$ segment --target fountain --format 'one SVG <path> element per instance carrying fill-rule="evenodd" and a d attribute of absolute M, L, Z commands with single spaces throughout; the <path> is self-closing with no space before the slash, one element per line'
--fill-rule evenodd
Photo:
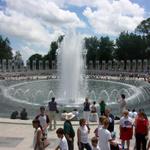
<path fill-rule="evenodd" d="M 85 82 L 83 76 L 84 72 L 84 68 L 83 53 L 83 39 L 80 34 L 78 34 L 73 31 L 72 31 L 67 34 L 66 34 L 60 47 L 57 53 L 57 61 L 58 71 L 60 75 L 60 89 L 58 92 L 58 97 L 59 97 L 58 101 L 59 103 L 68 104 L 73 103 L 75 104 L 84 102 L 80 98 L 86 95 L 84 91 L 86 87 L 84 85 Z M 83 87 L 85 88 L 80 88 Z"/>
<path fill-rule="evenodd" d="M 142 81 L 129 80 L 125 81 L 109 81 L 101 80 L 87 79 L 88 75 L 85 75 L 85 61 L 86 51 L 83 46 L 83 40 L 81 35 L 74 32 L 69 32 L 64 38 L 61 45 L 59 45 L 59 49 L 57 51 L 57 74 L 53 75 L 53 79 L 46 80 L 26 81 L 17 81 L 8 86 L 2 86 L 4 85 L 1 81 L 1 94 L 4 101 L 0 101 L 1 108 L 9 103 L 10 107 L 20 105 L 24 105 L 33 112 L 34 107 L 41 105 L 47 105 L 48 101 L 54 96 L 56 97 L 56 100 L 59 105 L 63 106 L 62 109 L 67 106 L 71 108 L 74 107 L 81 107 L 83 103 L 86 96 L 88 96 L 91 102 L 94 101 L 100 102 L 98 101 L 102 99 L 106 102 L 109 107 L 116 108 L 118 107 L 117 101 L 116 101 L 120 94 L 125 94 L 127 102 L 129 107 L 137 107 L 144 103 L 146 108 L 149 106 L 150 86 L 149 84 Z M 59 79 L 55 78 L 59 76 Z"/>

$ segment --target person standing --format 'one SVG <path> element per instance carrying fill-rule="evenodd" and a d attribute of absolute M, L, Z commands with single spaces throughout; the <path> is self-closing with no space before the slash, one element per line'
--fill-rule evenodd
<path fill-rule="evenodd" d="M 99 146 L 101 150 L 112 150 L 110 148 L 110 144 L 112 141 L 112 139 L 110 131 L 108 130 L 107 129 L 109 125 L 109 121 L 107 118 L 103 120 L 103 124 L 102 128 L 98 129 L 98 136 L 99 142 Z"/>
<path fill-rule="evenodd" d="M 33 128 L 35 128 L 34 136 L 33 141 L 33 149 L 36 150 L 40 150 L 41 148 L 41 143 L 42 133 L 42 129 L 40 125 L 40 121 L 36 119 L 35 118 L 32 122 Z"/>
<path fill-rule="evenodd" d="M 89 98 L 85 98 L 84 106 L 83 113 L 83 117 L 87 122 L 87 124 L 89 124 L 90 110 L 90 103 L 88 99 Z"/>
<path fill-rule="evenodd" d="M 127 110 L 127 104 L 125 99 L 125 95 L 123 94 L 121 94 L 121 99 L 119 100 L 117 100 L 120 105 L 120 115 L 122 116 L 123 111 Z"/>
<path fill-rule="evenodd" d="M 97 109 L 95 105 L 96 105 L 96 102 L 94 101 L 91 107 L 90 121 L 94 122 L 98 122 L 98 118 Z"/>
<path fill-rule="evenodd" d="M 133 127 L 132 118 L 130 118 L 128 114 L 129 114 L 127 110 L 124 110 L 123 115 L 120 120 L 120 140 L 121 138 L 123 148 L 125 148 L 125 141 L 127 141 L 127 146 L 128 150 L 130 149 L 130 140 L 132 139 L 133 131 Z"/>
<path fill-rule="evenodd" d="M 115 115 L 111 114 L 111 110 L 107 108 L 105 111 L 105 114 L 104 114 L 109 121 L 109 125 L 107 129 L 112 133 L 114 130 L 114 116 Z"/>
<path fill-rule="evenodd" d="M 49 114 L 49 118 L 50 122 L 49 130 L 52 130 L 52 121 L 54 121 L 54 129 L 56 129 L 56 114 L 58 111 L 57 107 L 57 103 L 55 101 L 55 97 L 52 97 L 51 101 L 48 103 Z"/>
<path fill-rule="evenodd" d="M 74 118 L 76 116 L 74 114 L 70 113 L 69 115 L 69 113 L 65 115 L 64 118 L 65 119 L 64 126 L 64 134 L 67 140 L 68 144 L 68 149 L 70 150 L 74 150 L 74 142 L 75 132 L 72 125 L 70 120 Z"/>
<path fill-rule="evenodd" d="M 42 106 L 40 108 L 40 114 L 35 117 L 36 120 L 39 120 L 41 128 L 42 128 L 43 135 L 46 139 L 47 138 L 48 130 L 47 129 L 49 125 L 49 118 L 47 114 L 45 112 L 45 108 L 46 107 Z"/>
<path fill-rule="evenodd" d="M 99 102 L 101 116 L 104 115 L 105 111 L 106 105 L 103 99 L 100 103 Z"/>
<path fill-rule="evenodd" d="M 136 144 L 136 148 L 137 150 L 141 150 L 141 146 L 142 146 L 142 150 L 146 150 L 147 141 L 148 137 L 149 127 L 149 122 L 147 118 L 145 118 L 145 113 L 141 111 L 141 113 L 140 111 L 136 119 L 135 120 L 135 132 Z"/>
<path fill-rule="evenodd" d="M 84 148 L 87 150 L 92 150 L 91 147 L 89 143 L 88 135 L 90 131 L 88 127 L 87 128 L 86 120 L 84 119 L 80 119 L 79 123 L 80 125 L 80 126 L 77 130 L 77 139 L 79 150 L 84 150 Z"/>

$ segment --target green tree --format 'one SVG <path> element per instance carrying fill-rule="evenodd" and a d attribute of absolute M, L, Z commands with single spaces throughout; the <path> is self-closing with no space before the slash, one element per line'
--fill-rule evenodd
<path fill-rule="evenodd" d="M 85 47 L 87 50 L 87 64 L 91 59 L 93 62 L 95 67 L 95 64 L 96 60 L 102 61 L 103 60 L 108 60 L 112 59 L 112 53 L 114 49 L 114 46 L 113 41 L 110 40 L 109 37 L 102 37 L 99 39 L 96 37 L 92 37 L 88 38 L 85 38 Z"/>
<path fill-rule="evenodd" d="M 110 40 L 109 37 L 101 37 L 100 40 L 100 46 L 98 52 L 98 60 L 104 60 L 108 61 L 108 60 L 112 59 L 112 53 L 114 49 L 114 45 L 113 41 Z"/>
<path fill-rule="evenodd" d="M 52 43 L 51 41 L 50 48 L 50 49 L 47 55 L 46 54 L 43 58 L 44 61 L 49 60 L 49 67 L 52 68 L 52 61 L 56 61 L 56 51 L 58 48 L 58 42 L 57 41 L 53 41 Z"/>
<path fill-rule="evenodd" d="M 42 55 L 38 54 L 32 54 L 34 55 L 30 56 L 28 60 L 29 60 L 30 64 L 30 68 L 33 69 L 33 60 L 36 60 L 36 69 L 39 69 L 39 60 L 40 60 L 44 59 L 42 57 Z"/>
<path fill-rule="evenodd" d="M 0 34 L 0 59 L 12 59 L 13 53 L 12 54 L 12 49 L 10 45 L 10 42 L 8 38 L 3 39 L 3 38 Z"/>
<path fill-rule="evenodd" d="M 144 39 L 141 35 L 137 35 L 133 33 L 123 32 L 122 32 L 116 40 L 116 46 L 117 48 L 115 50 L 115 54 L 116 58 L 120 60 L 135 59 L 141 59 L 145 58 L 145 52 L 146 46 L 147 48 L 145 37 Z"/>
<path fill-rule="evenodd" d="M 145 36 L 150 36 L 150 18 L 146 18 L 148 19 L 143 20 L 137 27 L 135 30 L 135 32 L 139 33 Z"/>
<path fill-rule="evenodd" d="M 85 47 L 87 50 L 87 54 L 86 59 L 87 57 L 87 64 L 90 60 L 93 61 L 95 67 L 95 61 L 97 58 L 97 51 L 98 51 L 100 46 L 100 42 L 95 35 L 94 37 L 86 38 L 85 39 Z"/>

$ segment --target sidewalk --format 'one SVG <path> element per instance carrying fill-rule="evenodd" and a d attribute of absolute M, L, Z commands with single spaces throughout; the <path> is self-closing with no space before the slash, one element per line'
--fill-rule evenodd
<path fill-rule="evenodd" d="M 32 142 L 33 138 L 34 130 L 31 123 L 33 121 L 31 120 L 21 120 L 17 119 L 13 120 L 12 119 L 0 118 L 0 150 L 33 150 L 32 146 Z M 48 136 L 49 142 L 50 140 L 50 144 L 49 147 L 45 150 L 54 150 L 56 147 L 59 141 L 56 135 L 56 130 L 54 131 L 49 131 Z M 90 123 L 90 127 L 91 129 L 89 137 L 92 138 L 94 135 L 93 131 L 94 131 L 97 126 L 98 125 L 94 123 Z M 76 133 L 78 126 L 78 121 L 72 121 L 73 126 Z M 117 124 L 115 124 L 115 130 L 117 134 L 117 137 L 119 137 L 119 125 Z M 57 128 L 62 127 L 63 127 L 63 121 L 57 121 Z M 75 136 L 74 147 L 75 145 L 75 150 L 78 150 L 77 145 L 77 136 Z M 133 150 L 134 140 L 134 138 L 131 142 L 131 146 L 130 150 Z"/>

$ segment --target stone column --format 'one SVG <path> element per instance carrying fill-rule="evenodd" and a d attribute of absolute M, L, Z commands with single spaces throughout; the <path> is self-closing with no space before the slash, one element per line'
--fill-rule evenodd
<path fill-rule="evenodd" d="M 118 65 L 119 63 L 118 62 L 120 61 L 116 60 L 113 62 L 113 69 L 116 71 L 118 71 Z"/>
<path fill-rule="evenodd" d="M 52 62 L 52 69 L 56 69 L 56 63 L 53 59 Z"/>
<path fill-rule="evenodd" d="M 45 62 L 45 70 L 49 70 L 49 61 L 47 59 Z"/>
<path fill-rule="evenodd" d="M 109 60 L 108 63 L 108 70 L 111 71 L 112 69 L 112 60 Z"/>
<path fill-rule="evenodd" d="M 120 71 L 124 71 L 124 69 L 125 65 L 124 60 L 121 60 L 119 63 L 119 69 Z"/>
<path fill-rule="evenodd" d="M 131 69 L 131 62 L 132 61 L 128 60 L 126 62 L 126 71 L 130 71 Z"/>
<path fill-rule="evenodd" d="M 39 70 L 43 70 L 43 61 L 41 60 L 39 60 Z"/>
<path fill-rule="evenodd" d="M 5 72 L 6 72 L 6 59 L 2 59 L 2 71 Z"/>
<path fill-rule="evenodd" d="M 0 71 L 2 71 L 2 63 L 0 59 Z"/>
<path fill-rule="evenodd" d="M 138 72 L 142 72 L 142 60 L 139 59 L 137 62 L 137 70 Z"/>
<path fill-rule="evenodd" d="M 106 70 L 106 61 L 104 60 L 102 60 L 102 70 Z"/>
<path fill-rule="evenodd" d="M 99 60 L 96 60 L 96 70 L 99 70 L 100 69 Z"/>
<path fill-rule="evenodd" d="M 148 61 L 149 60 L 145 59 L 143 61 L 143 70 L 146 74 L 148 71 Z"/>
<path fill-rule="evenodd" d="M 12 60 L 10 59 L 8 59 L 8 71 L 11 72 L 12 72 Z"/>
<path fill-rule="evenodd" d="M 36 69 L 36 60 L 33 60 L 32 63 L 32 70 L 35 71 Z"/>
<path fill-rule="evenodd" d="M 93 68 L 93 61 L 91 59 L 89 62 L 89 69 L 92 70 Z"/>
<path fill-rule="evenodd" d="M 132 60 L 131 66 L 132 70 L 132 72 L 136 72 L 137 70 L 137 64 L 136 60 Z"/>
<path fill-rule="evenodd" d="M 30 61 L 28 59 L 26 62 L 26 70 L 29 71 L 31 70 L 30 65 Z"/>

